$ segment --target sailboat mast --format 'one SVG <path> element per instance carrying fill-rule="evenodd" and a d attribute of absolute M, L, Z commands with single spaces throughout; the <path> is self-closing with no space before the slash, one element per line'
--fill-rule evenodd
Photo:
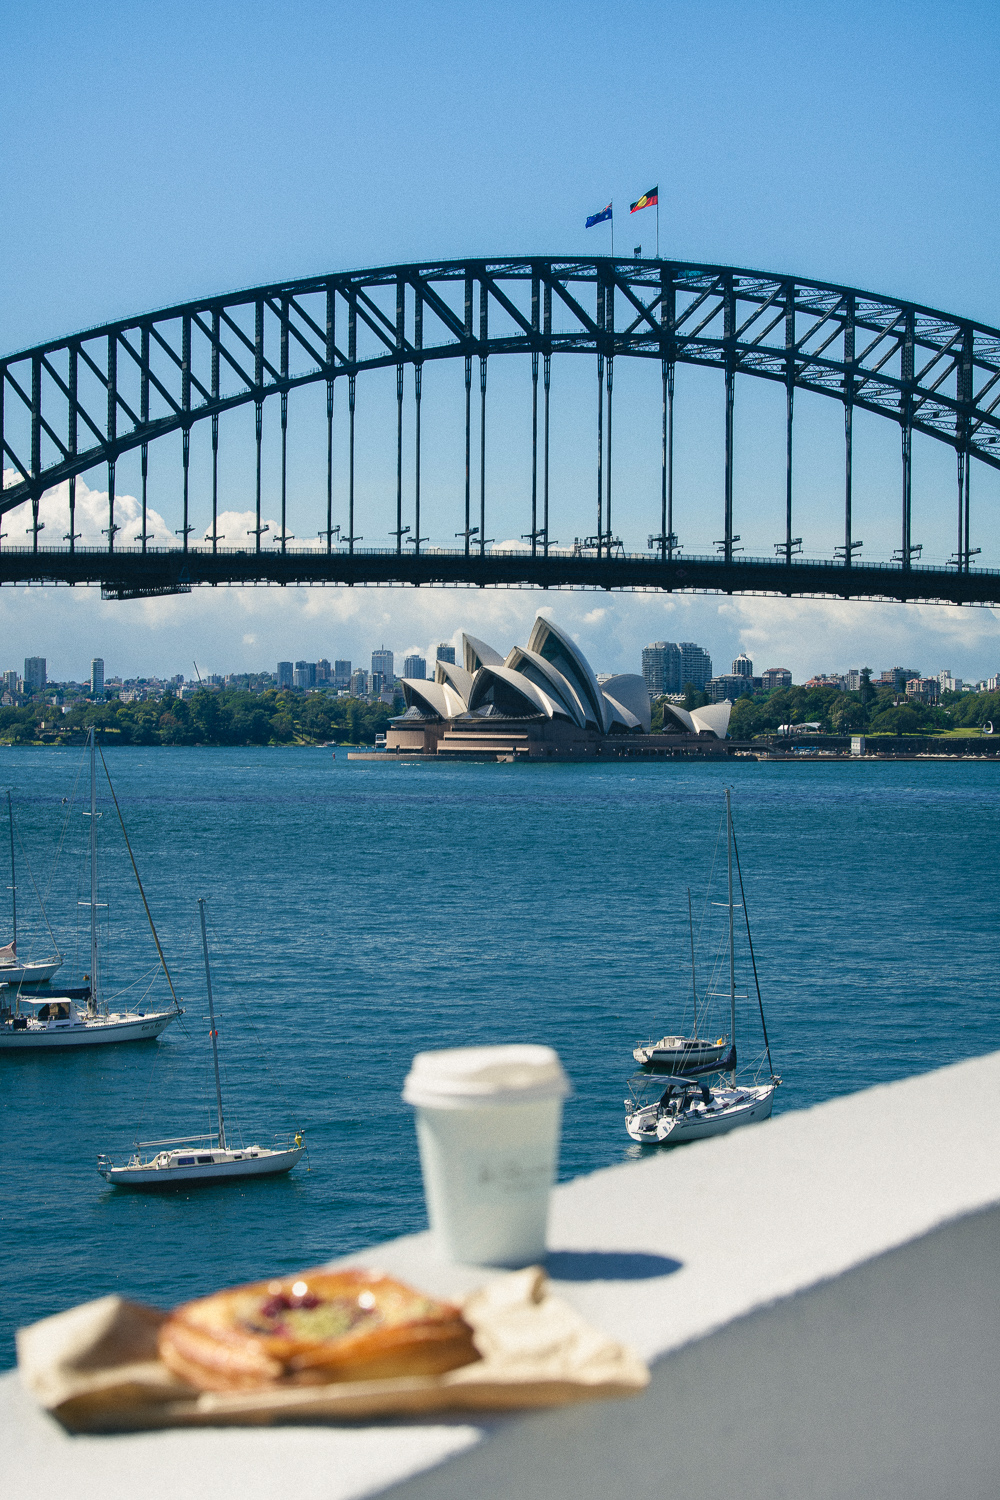
<path fill-rule="evenodd" d="M 91 1004 L 96 1007 L 98 992 L 98 976 L 97 972 L 98 956 L 97 921 L 97 842 L 96 773 L 96 729 L 92 726 L 90 733 L 90 913 L 91 939 L 91 968 L 90 972 Z"/>
<path fill-rule="evenodd" d="M 16 954 L 17 924 L 15 856 L 13 818 L 11 792 L 9 788 L 7 793 L 9 820 L 10 846 L 11 891 L 12 903 L 12 945 Z"/>
<path fill-rule="evenodd" d="M 200 915 L 209 1009 L 218 1112 L 218 1140 L 220 1149 L 225 1150 L 226 1145 L 216 1031 L 205 916 L 205 905 L 204 898 L 199 898 L 198 902 Z"/>
<path fill-rule="evenodd" d="M 736 1010 L 735 991 L 735 970 L 733 884 L 733 861 L 732 852 L 733 844 L 730 789 L 725 790 L 726 801 L 727 835 L 728 900 L 729 910 L 729 955 L 731 1028 L 730 1039 L 731 1047 L 735 1045 Z M 732 1079 L 735 1084 L 735 1070 L 732 1075 Z"/>
<path fill-rule="evenodd" d="M 687 888 L 687 896 L 689 911 L 689 928 L 691 952 L 692 980 L 693 1008 L 694 1013 L 693 1036 L 697 1040 L 698 1032 L 698 1018 L 697 1001 L 695 955 L 693 928 L 693 918 L 690 888 Z"/>

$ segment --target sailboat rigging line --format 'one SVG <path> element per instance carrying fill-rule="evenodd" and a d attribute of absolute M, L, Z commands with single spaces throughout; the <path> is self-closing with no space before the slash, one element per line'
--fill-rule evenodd
<path fill-rule="evenodd" d="M 54 947 L 60 958 L 63 956 L 47 915 L 44 901 L 36 883 L 28 856 L 19 829 L 15 825 L 11 813 L 11 827 L 12 835 L 16 834 L 18 846 L 33 889 Z M 12 870 L 13 868 L 13 849 L 12 851 Z"/>
<path fill-rule="evenodd" d="M 733 843 L 747 933 L 749 949 L 752 964 L 759 1009 L 769 1069 L 773 1078 L 774 1073 L 762 1003 L 761 995 L 744 889 L 741 869 L 735 832 L 733 832 Z"/>
<path fill-rule="evenodd" d="M 71 792 L 70 797 L 62 799 L 66 809 L 63 821 L 62 829 L 56 851 L 45 887 L 44 900 L 48 900 L 57 870 L 69 827 L 75 803 L 79 782 L 86 760 L 86 749 L 78 764 L 78 769 Z"/>
<path fill-rule="evenodd" d="M 14 845 L 14 825 L 11 792 L 8 787 L 7 793 L 10 841 L 10 865 L 12 916 L 12 945 L 16 954 L 17 927 L 15 854 Z"/>
<path fill-rule="evenodd" d="M 110 791 L 119 820 L 127 850 L 162 968 L 168 984 L 177 1012 L 182 1012 L 154 924 L 125 827 L 122 815 L 106 763 L 102 747 L 98 744 L 99 751 Z"/>
<path fill-rule="evenodd" d="M 209 1011 L 217 1100 L 218 1143 L 221 1150 L 226 1150 L 226 1140 L 223 1113 L 221 1084 L 219 1068 L 217 1033 L 215 1023 L 213 997 L 207 936 L 205 921 L 205 898 L 198 898 L 200 916 Z"/>
<path fill-rule="evenodd" d="M 698 1008 L 696 983 L 695 951 L 692 906 L 690 886 L 687 890 L 687 897 L 689 912 L 689 928 L 691 952 L 691 969 L 694 1017 L 693 1022 L 695 1039 L 698 1035 Z"/>
<path fill-rule="evenodd" d="M 730 788 L 725 789 L 727 829 L 727 862 L 729 911 L 728 918 L 729 940 L 730 1007 L 731 1017 L 731 1042 L 735 1044 L 736 1024 L 735 952 L 733 902 L 732 840 L 733 836 Z M 735 1066 L 730 1073 L 732 1086 L 737 1082 Z"/>
<path fill-rule="evenodd" d="M 287 1113 L 293 1113 L 290 1102 L 280 1080 L 274 1073 L 267 1060 L 267 1054 L 250 1012 L 243 1000 L 239 987 L 231 991 L 240 1007 L 246 1024 L 250 1029 L 257 1047 L 261 1062 L 271 1082 L 274 1092 Z"/>

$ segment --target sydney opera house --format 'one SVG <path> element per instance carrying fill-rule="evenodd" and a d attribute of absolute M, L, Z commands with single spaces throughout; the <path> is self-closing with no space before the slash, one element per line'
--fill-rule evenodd
<path fill-rule="evenodd" d="M 583 759 L 593 757 L 722 751 L 731 709 L 728 701 L 690 711 L 665 703 L 663 731 L 651 735 L 651 702 L 643 677 L 627 673 L 599 681 L 575 643 L 550 620 L 539 614 L 525 647 L 514 647 L 506 657 L 468 634 L 462 636 L 461 663 L 436 662 L 434 680 L 401 679 L 406 711 L 393 721 L 386 738 L 386 752 L 468 759 Z"/>

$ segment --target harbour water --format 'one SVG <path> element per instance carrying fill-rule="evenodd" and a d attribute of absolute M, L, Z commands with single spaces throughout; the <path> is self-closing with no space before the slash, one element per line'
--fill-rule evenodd
<path fill-rule="evenodd" d="M 995 868 L 1000 805 L 1000 773 L 990 764 L 378 765 L 348 762 L 344 749 L 112 749 L 106 753 L 146 890 L 187 1014 L 156 1043 L 0 1058 L 0 1366 L 12 1364 L 15 1326 L 111 1290 L 164 1306 L 246 1278 L 296 1269 L 425 1225 L 412 1116 L 399 1095 L 412 1054 L 422 1048 L 519 1039 L 555 1045 L 575 1086 L 566 1113 L 560 1175 L 568 1178 L 639 1154 L 624 1135 L 622 1101 L 635 1041 L 676 1027 L 689 1015 L 686 886 L 701 897 L 715 855 L 723 788 L 730 784 L 779 1089 L 775 1114 L 1000 1046 Z M 165 1195 L 116 1194 L 95 1173 L 98 1151 L 125 1152 L 133 1141 L 208 1130 L 213 1085 L 196 901 L 207 896 L 226 1095 L 248 1141 L 303 1128 L 311 1161 L 286 1178 Z M 79 750 L 0 750 L 0 786 L 13 786 L 20 833 L 42 887 L 65 838 L 47 906 L 67 959 L 58 982 L 77 981 L 87 965 L 82 816 L 64 805 L 80 769 Z M 109 977 L 122 983 L 152 969 L 151 944 L 108 808 L 100 823 L 108 859 Z M 18 875 L 24 951 L 42 943 L 29 879 Z"/>

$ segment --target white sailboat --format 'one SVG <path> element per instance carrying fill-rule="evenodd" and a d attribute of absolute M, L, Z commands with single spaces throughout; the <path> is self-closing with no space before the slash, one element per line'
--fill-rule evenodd
<path fill-rule="evenodd" d="M 64 962 L 57 949 L 54 957 L 41 960 L 25 960 L 17 956 L 17 883 L 15 858 L 14 819 L 11 793 L 8 788 L 7 794 L 9 826 L 10 854 L 11 925 L 12 931 L 11 941 L 0 948 L 0 985 L 14 986 L 39 984 L 48 981 Z"/>
<path fill-rule="evenodd" d="M 693 1035 L 679 1034 L 665 1035 L 661 1039 L 638 1044 L 633 1051 L 633 1057 L 646 1072 L 661 1074 L 693 1074 L 735 1067 L 735 1060 L 730 1062 L 728 1057 L 733 1045 L 730 1037 L 720 1036 L 714 1042 L 698 1036 L 699 1012 L 696 977 L 694 936 L 690 889 L 687 890 L 688 897 L 693 1009 Z"/>
<path fill-rule="evenodd" d="M 109 777 L 109 785 L 161 965 L 175 1004 L 170 1009 L 141 1011 L 130 1009 L 112 1010 L 102 997 L 98 963 L 98 916 L 96 757 L 95 730 L 91 728 L 89 740 L 90 758 L 89 901 L 79 903 L 90 909 L 90 973 L 84 986 L 29 997 L 19 992 L 14 999 L 0 1002 L 0 1051 L 47 1050 L 154 1039 L 182 1012 L 171 980 Z"/>
<path fill-rule="evenodd" d="M 236 1146 L 227 1140 L 223 1109 L 217 1034 L 203 899 L 199 899 L 217 1106 L 217 1131 L 211 1134 L 138 1143 L 127 1163 L 117 1167 L 105 1153 L 98 1157 L 97 1170 L 111 1186 L 136 1189 L 156 1189 L 225 1182 L 288 1172 L 297 1164 L 305 1151 L 300 1130 L 295 1133 L 293 1144 L 285 1147 Z"/>
<path fill-rule="evenodd" d="M 771 1116 L 774 1091 L 781 1081 L 773 1071 L 758 984 L 757 992 L 770 1078 L 737 1085 L 735 1045 L 722 1067 L 732 1063 L 728 1084 L 710 1085 L 703 1079 L 673 1074 L 660 1093 L 662 1081 L 645 1072 L 629 1081 L 629 1096 L 625 1101 L 627 1134 L 641 1144 L 676 1144 L 726 1133 L 742 1126 L 765 1120 Z M 736 1038 L 736 991 L 733 862 L 735 848 L 730 793 L 726 789 L 729 990 L 731 1037 Z M 756 982 L 756 969 L 744 896 L 742 903 Z"/>

